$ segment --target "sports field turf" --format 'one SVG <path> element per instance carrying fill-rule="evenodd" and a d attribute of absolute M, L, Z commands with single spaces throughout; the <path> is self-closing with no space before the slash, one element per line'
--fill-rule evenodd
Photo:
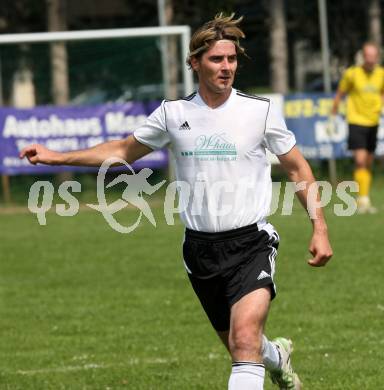
<path fill-rule="evenodd" d="M 157 228 L 145 221 L 134 233 L 124 235 L 113 231 L 99 213 L 84 210 L 75 217 L 66 218 L 48 214 L 46 227 L 39 226 L 34 215 L 26 213 L 0 214 L 0 271 L 0 389 L 225 389 L 230 369 L 229 358 L 212 330 L 191 289 L 182 265 L 180 248 L 183 231 L 181 224 L 167 227 L 160 206 L 156 210 Z M 384 348 L 384 241 L 382 232 L 384 212 L 382 207 L 378 215 L 336 217 L 327 209 L 330 232 L 335 253 L 333 261 L 325 268 L 315 269 L 306 265 L 310 226 L 303 211 L 298 209 L 293 216 L 275 216 L 271 218 L 282 238 L 278 259 L 277 274 L 278 295 L 272 306 L 266 333 L 271 338 L 282 335 L 292 337 L 295 346 L 294 365 L 307 389 L 376 390 L 384 388 L 383 352 Z M 137 211 L 132 210 L 121 213 L 120 222 L 135 219 Z M 266 389 L 274 389 L 266 378 Z M 377 204 L 383 199 L 376 193 Z"/>

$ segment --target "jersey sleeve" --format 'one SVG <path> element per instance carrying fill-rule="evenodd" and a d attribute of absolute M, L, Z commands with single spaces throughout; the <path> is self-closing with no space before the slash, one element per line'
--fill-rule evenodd
<path fill-rule="evenodd" d="M 165 107 L 164 108 L 165 102 L 164 100 L 159 107 L 155 110 L 152 113 L 147 119 L 145 123 L 134 131 L 133 135 L 139 142 L 155 150 L 160 149 L 168 145 L 170 141 L 169 133 L 168 133 L 166 124 Z"/>
<path fill-rule="evenodd" d="M 349 92 L 352 86 L 353 70 L 352 68 L 348 68 L 344 73 L 339 83 L 338 89 L 342 92 L 345 93 Z"/>
<path fill-rule="evenodd" d="M 290 151 L 296 144 L 296 140 L 294 135 L 287 127 L 282 115 L 272 102 L 270 102 L 269 110 L 268 111 L 266 121 L 266 125 L 264 137 L 264 144 L 267 149 L 272 153 L 276 155 L 282 155 Z"/>
<path fill-rule="evenodd" d="M 380 89 L 381 94 L 384 94 L 384 67 L 380 67 L 381 72 L 382 82 L 381 91 Z"/>

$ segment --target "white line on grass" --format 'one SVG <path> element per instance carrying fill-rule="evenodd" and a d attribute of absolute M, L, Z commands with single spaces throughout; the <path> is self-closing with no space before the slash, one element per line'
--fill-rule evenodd
<path fill-rule="evenodd" d="M 142 364 L 166 364 L 178 362 L 178 358 L 167 359 L 161 358 L 147 359 L 143 359 L 133 358 L 135 359 L 130 359 L 123 363 L 104 364 L 104 363 L 99 364 L 93 363 L 75 366 L 67 366 L 52 368 L 47 368 L 32 370 L 18 370 L 17 373 L 21 375 L 31 375 L 53 373 L 57 373 L 64 372 L 85 370 L 98 369 L 104 369 L 114 367 L 121 367 Z"/>
<path fill-rule="evenodd" d="M 82 365 L 72 366 L 68 366 L 38 369 L 34 370 L 19 370 L 15 373 L 22 375 L 31 375 L 53 373 L 76 371 L 96 369 L 104 369 L 114 367 L 123 367 L 141 364 L 167 364 L 179 362 L 179 358 L 174 358 L 168 359 L 164 358 L 142 359 L 136 358 L 132 358 L 123 363 L 112 363 L 108 364 L 102 363 L 98 364 L 94 363 L 90 363 Z M 228 356 L 226 354 L 208 353 L 208 359 L 211 360 L 222 359 Z M 206 360 L 206 357 L 202 357 L 200 358 Z"/>

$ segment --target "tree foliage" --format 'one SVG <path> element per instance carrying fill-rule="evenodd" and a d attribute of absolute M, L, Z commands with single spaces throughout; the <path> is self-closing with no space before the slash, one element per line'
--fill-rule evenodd
<path fill-rule="evenodd" d="M 245 44 L 250 59 L 243 59 L 240 64 L 237 87 L 247 89 L 252 86 L 259 87 L 269 87 L 269 65 L 270 61 L 269 48 L 271 44 L 269 34 L 271 23 L 268 10 L 270 0 L 172 0 L 174 11 L 173 24 L 188 24 L 194 30 L 204 22 L 210 19 L 219 11 L 235 12 L 237 16 L 244 15 L 243 28 L 247 36 Z M 361 2 L 346 0 L 333 1 L 327 1 L 330 44 L 331 54 L 345 64 L 350 64 L 356 52 L 364 41 L 368 39 L 368 2 Z M 69 11 L 68 28 L 73 30 L 86 29 L 151 26 L 158 25 L 157 0 L 121 0 L 121 9 L 106 17 L 92 11 L 106 0 L 82 1 L 83 14 Z M 297 0 L 285 0 L 286 21 L 288 38 L 289 65 L 290 73 L 294 68 L 293 47 L 296 41 L 306 40 L 313 51 L 320 50 L 320 39 L 317 1 Z M 45 0 L 1 0 L 0 15 L 0 33 L 9 33 L 47 31 Z M 128 63 L 125 56 L 120 70 L 112 72 L 101 69 L 97 76 L 108 73 L 108 83 L 118 83 L 124 76 L 124 71 L 143 73 L 144 78 L 147 64 L 141 68 L 136 70 L 137 58 L 133 58 Z M 71 77 L 76 80 L 75 88 L 79 90 L 87 83 L 92 82 L 91 71 L 81 75 L 76 64 L 82 56 L 81 52 L 72 53 Z M 28 58 L 28 53 L 19 48 L 7 49 L 0 47 L 0 55 L 12 58 L 13 63 L 8 64 L 3 60 L 3 73 L 10 71 L 17 65 L 19 57 Z M 48 82 L 44 78 L 48 71 L 47 66 L 43 59 L 44 50 L 40 47 L 41 55 L 34 56 L 33 66 L 46 69 L 35 76 L 42 85 Z M 114 54 L 100 46 L 99 53 L 105 53 L 96 65 L 102 65 L 109 59 L 117 60 Z M 78 4 L 78 0 L 68 0 L 68 9 L 73 11 Z M 156 64 L 151 64 L 151 75 L 156 73 Z M 5 89 L 9 84 L 10 77 L 4 77 Z M 92 55 L 85 52 L 83 56 L 86 59 Z M 47 97 L 43 97 L 39 102 L 44 102 Z M 379 0 L 383 8 L 384 0 Z"/>

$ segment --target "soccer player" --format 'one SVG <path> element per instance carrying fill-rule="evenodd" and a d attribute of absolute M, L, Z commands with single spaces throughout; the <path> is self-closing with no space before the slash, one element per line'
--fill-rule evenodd
<path fill-rule="evenodd" d="M 342 98 L 347 94 L 347 108 L 346 117 L 349 127 L 348 148 L 352 151 L 355 165 L 354 172 L 354 180 L 359 184 L 359 189 L 357 203 L 359 213 L 373 213 L 377 211 L 371 204 L 369 194 L 372 178 L 371 169 L 374 158 L 374 152 L 376 147 L 378 126 L 382 107 L 384 88 L 384 69 L 378 65 L 379 55 L 379 50 L 375 44 L 367 42 L 362 46 L 363 62 L 362 66 L 352 66 L 346 70 L 341 80 L 333 103 L 332 114 L 337 115 L 339 104 Z"/>
<path fill-rule="evenodd" d="M 198 76 L 199 90 L 187 97 L 172 101 L 165 101 L 150 115 L 145 124 L 124 140 L 107 142 L 86 150 L 63 153 L 53 152 L 40 145 L 31 145 L 21 151 L 21 158 L 26 157 L 33 163 L 98 166 L 106 159 L 113 156 L 132 162 L 156 149 L 169 146 L 174 158 L 177 178 L 194 188 L 196 197 L 193 202 L 188 202 L 187 195 L 181 192 L 181 202 L 188 205 L 180 215 L 186 227 L 183 249 L 185 267 L 192 285 L 211 323 L 231 355 L 232 369 L 228 386 L 229 390 L 263 390 L 265 368 L 269 371 L 273 382 L 281 389 L 301 389 L 300 380 L 291 365 L 292 342 L 282 337 L 270 342 L 263 334 L 270 303 L 276 293 L 274 281 L 275 259 L 280 239 L 273 226 L 266 221 L 271 199 L 271 187 L 270 165 L 266 156 L 266 148 L 276 154 L 292 181 L 306 183 L 297 194 L 304 207 L 312 207 L 307 200 L 308 187 L 315 184 L 310 167 L 296 147 L 293 133 L 288 130 L 281 115 L 269 99 L 248 95 L 232 88 L 236 72 L 238 55 L 245 54 L 239 42 L 245 36 L 239 27 L 241 19 L 220 15 L 200 28 L 191 38 L 188 64 Z M 332 255 L 325 221 L 320 208 L 314 208 L 310 214 L 313 231 L 309 249 L 313 257 L 308 263 L 315 267 L 324 266 Z"/>

